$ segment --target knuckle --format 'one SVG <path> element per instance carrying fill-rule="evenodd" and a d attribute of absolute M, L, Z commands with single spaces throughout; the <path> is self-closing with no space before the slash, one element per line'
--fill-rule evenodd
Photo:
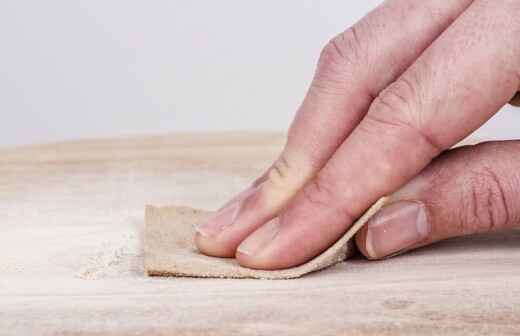
<path fill-rule="evenodd" d="M 266 176 L 265 180 L 262 184 L 262 191 L 267 198 L 284 204 L 290 200 L 302 187 L 310 178 L 312 171 L 308 162 L 305 158 L 298 155 L 291 155 L 284 152 L 275 162 L 269 170 Z"/>
<path fill-rule="evenodd" d="M 490 168 L 484 165 L 477 170 L 471 171 L 467 180 L 463 201 L 461 224 L 463 233 L 466 234 L 489 231 L 507 226 L 510 221 L 509 208 L 507 202 L 506 188 L 501 177 Z"/>
<path fill-rule="evenodd" d="M 331 203 L 336 202 L 336 192 L 332 188 L 329 182 L 324 179 L 320 177 L 318 177 L 310 182 L 304 189 L 303 193 L 306 199 L 311 203 L 317 205 L 321 207 L 325 207 L 330 206 Z"/>
<path fill-rule="evenodd" d="M 355 25 L 339 34 L 330 40 L 321 51 L 319 64 L 323 66 L 342 67 L 346 65 L 353 65 L 362 59 L 363 43 L 359 35 L 358 29 Z"/>
<path fill-rule="evenodd" d="M 393 136 L 402 138 L 419 139 L 432 149 L 436 155 L 447 148 L 428 127 L 423 114 L 418 92 L 418 85 L 415 80 L 409 78 L 403 77 L 386 88 L 376 97 L 369 111 L 366 116 L 367 123 L 373 131 L 384 136 L 389 134 Z"/>
<path fill-rule="evenodd" d="M 317 70 L 311 85 L 311 93 L 315 91 L 320 94 L 330 95 L 334 96 L 343 95 L 347 86 L 351 83 L 354 76 L 353 72 L 357 69 L 361 68 L 359 64 L 363 58 L 360 55 L 363 48 L 357 32 L 357 28 L 352 27 L 330 40 L 321 51 Z"/>
<path fill-rule="evenodd" d="M 287 180 L 290 175 L 291 166 L 288 160 L 282 155 L 273 165 L 268 174 L 267 180 L 274 188 L 281 189 L 285 189 L 287 186 Z"/>
<path fill-rule="evenodd" d="M 357 23 L 331 39 L 323 48 L 320 54 L 316 73 L 311 84 L 311 92 L 315 91 L 329 95 L 337 96 L 344 94 L 346 88 L 354 83 L 356 78 L 364 77 L 365 73 L 369 67 L 371 51 L 374 44 L 371 37 L 374 33 L 370 19 L 364 18 Z"/>
<path fill-rule="evenodd" d="M 316 178 L 306 185 L 306 187 L 302 190 L 302 194 L 306 202 L 320 209 L 326 209 L 339 212 L 339 215 L 348 220 L 353 220 L 354 218 L 350 211 L 346 208 L 341 196 L 341 192 L 337 189 L 337 184 L 330 179 L 320 174 Z"/>
<path fill-rule="evenodd" d="M 411 110 L 418 104 L 416 88 L 416 84 L 410 80 L 404 77 L 403 77 L 398 80 L 387 87 L 375 98 L 373 105 L 373 113 L 395 115 L 409 115 Z"/>

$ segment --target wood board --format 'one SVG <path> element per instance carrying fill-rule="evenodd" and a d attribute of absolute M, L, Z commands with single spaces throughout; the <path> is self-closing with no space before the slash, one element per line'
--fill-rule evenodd
<path fill-rule="evenodd" d="M 175 204 L 214 209 L 267 167 L 283 145 L 283 134 L 222 133 L 218 134 L 185 134 L 78 141 L 54 144 L 0 149 L 0 329 L 2 335 L 236 335 L 283 335 L 322 334 L 330 335 L 483 334 L 518 334 L 520 330 L 520 231 L 511 231 L 451 240 L 385 261 L 370 262 L 358 257 L 323 272 L 288 281 L 175 278 L 152 278 L 144 276 L 141 244 L 145 204 L 164 205 Z"/>

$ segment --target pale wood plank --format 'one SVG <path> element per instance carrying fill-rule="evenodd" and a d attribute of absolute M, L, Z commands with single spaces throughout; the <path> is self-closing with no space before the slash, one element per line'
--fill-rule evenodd
<path fill-rule="evenodd" d="M 382 262 L 369 262 L 359 258 L 321 273 L 289 281 L 227 280 L 176 278 L 148 278 L 143 275 L 141 244 L 144 205 L 188 204 L 196 207 L 215 208 L 268 166 L 283 144 L 284 136 L 280 134 L 232 134 L 189 134 L 78 141 L 0 150 L 0 328 L 2 335 L 41 334 L 93 335 L 152 334 L 213 335 L 310 334 L 381 335 L 422 334 L 517 334 L 520 330 L 520 232 L 513 231 L 448 241 Z"/>

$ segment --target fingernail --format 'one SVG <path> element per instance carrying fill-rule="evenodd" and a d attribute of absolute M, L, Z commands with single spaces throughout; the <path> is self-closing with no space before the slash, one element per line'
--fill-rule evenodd
<path fill-rule="evenodd" d="M 221 208 L 217 212 L 211 219 L 197 227 L 196 230 L 199 234 L 205 237 L 214 237 L 224 230 L 224 229 L 233 225 L 240 213 L 243 205 L 258 188 L 254 187 L 250 187 L 235 197 Z"/>
<path fill-rule="evenodd" d="M 279 231 L 280 225 L 278 217 L 276 217 L 261 227 L 239 245 L 237 252 L 247 255 L 253 255 L 258 253 L 268 244 L 272 241 Z"/>
<path fill-rule="evenodd" d="M 239 211 L 240 205 L 240 201 L 236 201 L 230 204 L 220 210 L 212 217 L 208 221 L 196 227 L 196 231 L 204 237 L 213 237 L 219 234 L 225 228 L 232 225 L 236 219 Z"/>
<path fill-rule="evenodd" d="M 427 220 L 426 209 L 423 203 L 412 201 L 400 201 L 384 207 L 373 217 L 367 222 L 366 250 L 369 256 L 375 259 L 391 255 L 411 247 L 425 240 L 431 231 L 431 227 Z"/>

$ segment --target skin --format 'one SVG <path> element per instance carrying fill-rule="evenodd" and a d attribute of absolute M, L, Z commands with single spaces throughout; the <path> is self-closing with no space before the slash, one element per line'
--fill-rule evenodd
<path fill-rule="evenodd" d="M 200 251 L 207 255 L 236 258 L 242 266 L 260 269 L 280 269 L 295 266 L 310 260 L 334 243 L 371 204 L 383 195 L 391 195 L 391 203 L 383 208 L 355 237 L 359 249 L 368 259 L 380 259 L 451 237 L 512 227 L 520 225 L 520 141 L 487 143 L 453 150 L 449 149 L 483 124 L 514 97 L 520 88 L 520 0 L 387 0 L 352 27 L 333 38 L 322 50 L 314 78 L 289 130 L 287 143 L 276 162 L 246 190 L 227 203 L 214 218 L 199 227 L 195 240 Z"/>

